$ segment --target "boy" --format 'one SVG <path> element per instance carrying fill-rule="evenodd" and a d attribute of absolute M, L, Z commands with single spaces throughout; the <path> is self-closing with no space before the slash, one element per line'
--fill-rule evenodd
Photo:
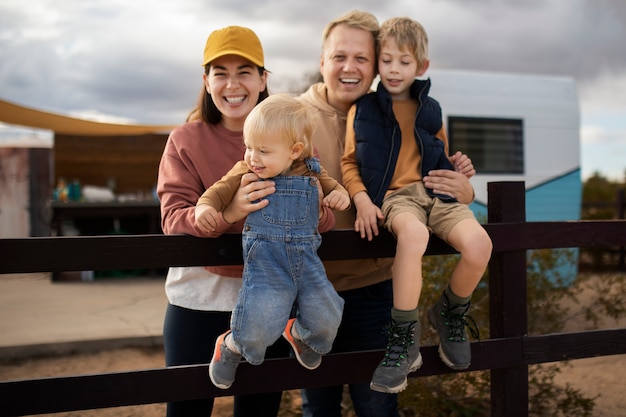
<path fill-rule="evenodd" d="M 321 355 L 329 352 L 341 320 L 343 302 L 327 279 L 323 265 L 317 254 L 321 239 L 317 228 L 320 214 L 318 186 L 325 196 L 321 202 L 332 209 L 345 210 L 351 205 L 347 192 L 338 182 L 328 176 L 314 157 L 310 137 L 314 123 L 306 107 L 297 100 L 286 95 L 272 95 L 256 106 L 246 119 L 243 132 L 246 148 L 244 159 L 199 198 L 196 208 L 196 222 L 200 228 L 210 231 L 217 225 L 218 213 L 227 206 L 239 187 L 241 176 L 249 172 L 255 173 L 261 180 L 270 179 L 276 183 L 276 192 L 266 197 L 269 203 L 265 208 L 248 214 L 242 234 L 244 254 L 243 284 L 231 320 L 231 329 L 218 338 L 209 369 L 210 380 L 219 388 L 228 389 L 235 379 L 236 370 L 242 356 L 253 365 L 262 364 L 266 348 L 275 342 L 282 334 L 291 345 L 300 364 L 309 369 L 316 369 L 321 363 Z M 297 306 L 296 319 L 289 319 L 294 302 Z"/>
<path fill-rule="evenodd" d="M 446 169 L 461 171 L 454 163 L 459 160 L 460 153 L 448 159 L 448 145 L 438 102 L 428 96 L 431 81 L 415 80 L 428 70 L 427 36 L 422 26 L 410 18 L 393 18 L 382 23 L 379 38 L 380 52 L 377 64 L 381 81 L 376 92 L 368 94 L 357 101 L 348 114 L 345 150 L 342 160 L 343 183 L 348 190 L 357 210 L 355 230 L 369 239 L 378 234 L 378 220 L 384 220 L 383 224 L 397 239 L 396 255 L 392 269 L 393 301 L 385 356 L 375 371 L 370 386 L 373 390 L 394 393 L 402 391 L 407 385 L 407 374 L 418 369 L 422 363 L 419 347 L 418 303 L 422 285 L 421 260 L 426 249 L 430 230 L 460 252 L 461 257 L 441 298 L 429 312 L 429 320 L 437 330 L 440 340 L 439 355 L 447 366 L 459 370 L 470 366 L 471 354 L 464 317 L 470 306 L 470 299 L 488 264 L 492 247 L 490 238 L 467 206 L 446 195 L 436 194 L 425 188 L 422 180 L 431 170 Z"/>

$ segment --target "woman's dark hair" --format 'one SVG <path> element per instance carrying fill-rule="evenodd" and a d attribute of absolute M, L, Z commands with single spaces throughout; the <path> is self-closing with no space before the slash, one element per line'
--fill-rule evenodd
<path fill-rule="evenodd" d="M 206 90 L 205 84 L 203 84 L 198 103 L 195 108 L 191 111 L 186 120 L 189 121 L 200 119 L 209 124 L 216 124 L 220 122 L 223 114 L 217 108 L 210 94 Z M 267 84 L 264 90 L 260 92 L 257 104 L 259 103 L 269 96 Z M 260 75 L 262 76 L 266 71 L 264 67 L 257 67 Z M 210 71 L 210 63 L 205 66 L 205 74 L 208 75 Z"/>

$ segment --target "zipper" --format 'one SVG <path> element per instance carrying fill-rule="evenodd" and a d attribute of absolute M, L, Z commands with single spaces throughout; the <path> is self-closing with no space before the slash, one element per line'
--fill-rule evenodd
<path fill-rule="evenodd" d="M 394 125 L 392 133 L 391 142 L 391 148 L 392 152 L 389 154 L 383 177 L 383 180 L 375 196 L 374 201 L 376 201 L 381 197 L 381 193 L 383 193 L 387 190 L 384 189 L 385 181 L 389 173 L 391 164 L 392 156 L 398 124 L 394 116 Z"/>
<path fill-rule="evenodd" d="M 419 106 L 414 119 L 414 134 L 418 142 L 420 150 L 420 157 L 421 155 L 419 166 L 419 172 L 423 179 L 423 171 L 422 173 L 423 162 L 425 157 L 424 150 L 424 146 L 423 141 L 416 127 L 418 117 L 421 111 L 422 111 L 423 103 L 422 99 L 424 90 L 426 87 L 425 85 L 420 91 L 417 98 Z"/>

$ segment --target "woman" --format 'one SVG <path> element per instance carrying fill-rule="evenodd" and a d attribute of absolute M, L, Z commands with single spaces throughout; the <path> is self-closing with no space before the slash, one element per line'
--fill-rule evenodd
<path fill-rule="evenodd" d="M 160 164 L 157 190 L 161 205 L 162 227 L 165 234 L 188 234 L 200 237 L 217 237 L 224 233 L 240 233 L 246 215 L 269 204 L 264 198 L 275 191 L 273 181 L 255 181 L 259 178 L 254 174 L 246 174 L 234 199 L 223 212 L 215 231 L 204 232 L 195 226 L 194 212 L 199 196 L 230 169 L 235 162 L 242 159 L 245 149 L 242 132 L 244 120 L 254 106 L 268 96 L 267 79 L 262 46 L 256 34 L 248 28 L 230 26 L 213 32 L 208 38 L 204 52 L 204 83 L 199 104 L 191 113 L 186 123 L 176 128 L 170 135 Z M 166 365 L 171 366 L 210 362 L 216 338 L 229 329 L 230 312 L 234 307 L 241 284 L 242 266 L 224 266 L 220 267 L 175 267 L 169 269 L 165 286 L 168 303 L 164 325 L 164 338 Z M 276 416 L 280 404 L 281 392 L 235 397 L 234 415 Z M 168 403 L 168 416 L 211 416 L 213 399 Z M 288 356 L 288 344 L 281 340 L 268 350 L 268 357 Z M 320 223 L 320 230 L 327 230 L 334 221 L 331 211 L 326 208 Z"/>

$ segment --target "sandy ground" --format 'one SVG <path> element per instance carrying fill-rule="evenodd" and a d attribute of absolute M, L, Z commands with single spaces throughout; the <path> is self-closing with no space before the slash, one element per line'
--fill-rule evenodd
<path fill-rule="evenodd" d="M 626 415 L 626 381 L 624 377 L 626 373 L 626 355 L 615 355 L 602 357 L 583 359 L 569 362 L 569 366 L 563 367 L 563 372 L 556 377 L 556 383 L 563 384 L 568 383 L 589 398 L 595 398 L 595 406 L 593 414 L 596 417 L 618 417 Z"/>
<path fill-rule="evenodd" d="M 614 355 L 570 361 L 564 365 L 560 374 L 556 376 L 555 381 L 562 385 L 569 383 L 572 388 L 579 390 L 588 398 L 595 398 L 594 417 L 620 417 L 626 415 L 626 378 L 626 355 Z M 622 328 L 626 327 L 626 317 L 619 320 L 611 318 L 600 318 L 597 328 L 587 322 L 582 322 L 575 317 L 567 321 L 563 331 L 568 332 L 597 329 Z M 579 296 L 580 305 L 569 302 L 564 303 L 573 315 L 582 308 L 591 304 L 590 297 L 592 291 L 586 288 Z M 593 279 L 603 279 L 595 275 Z M 593 280 L 589 284 L 594 286 Z"/>
<path fill-rule="evenodd" d="M 163 367 L 164 360 L 161 347 L 146 347 L 144 348 L 129 348 L 67 356 L 25 359 L 7 363 L 0 363 L 0 380 L 70 375 Z M 625 415 L 626 405 L 626 378 L 626 355 L 618 355 L 571 361 L 556 378 L 556 383 L 564 385 L 568 383 L 589 398 L 597 397 L 593 415 L 600 417 L 615 417 Z M 164 416 L 165 404 L 153 404 L 148 405 L 52 414 L 50 416 L 72 417 L 76 416 L 97 417 L 140 417 Z M 213 417 L 223 417 L 230 416 L 232 412 L 232 398 L 227 397 L 217 399 Z M 297 408 L 299 396 L 296 391 L 285 394 L 281 416 L 294 415 L 288 411 Z M 601 322 L 599 328 L 626 327 L 626 319 L 618 321 L 608 319 Z M 575 319 L 566 325 L 566 331 L 578 330 Z"/>

